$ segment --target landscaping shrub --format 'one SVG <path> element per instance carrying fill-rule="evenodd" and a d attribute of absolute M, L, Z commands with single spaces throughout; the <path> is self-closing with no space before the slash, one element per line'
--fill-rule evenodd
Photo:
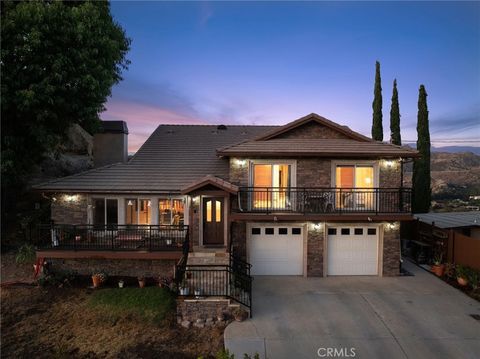
<path fill-rule="evenodd" d="M 33 245 L 27 244 L 23 244 L 18 250 L 18 251 L 15 258 L 16 263 L 20 264 L 31 263 L 33 264 L 35 260 L 35 249 Z"/>
<path fill-rule="evenodd" d="M 59 270 L 51 271 L 53 270 L 44 269 L 44 271 L 37 281 L 38 284 L 43 287 L 48 286 L 56 286 L 60 287 L 65 286 L 70 286 L 72 282 L 77 276 L 77 272 L 70 270 Z"/>

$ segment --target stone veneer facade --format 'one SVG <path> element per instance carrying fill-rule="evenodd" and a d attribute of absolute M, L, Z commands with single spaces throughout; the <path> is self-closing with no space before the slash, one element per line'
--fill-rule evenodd
<path fill-rule="evenodd" d="M 57 199 L 51 203 L 51 219 L 54 223 L 59 224 L 86 224 L 87 222 L 88 205 L 87 196 L 83 194 L 75 194 L 74 197 L 64 194 L 60 194 L 54 197 Z M 73 200 L 69 199 L 73 198 Z"/>

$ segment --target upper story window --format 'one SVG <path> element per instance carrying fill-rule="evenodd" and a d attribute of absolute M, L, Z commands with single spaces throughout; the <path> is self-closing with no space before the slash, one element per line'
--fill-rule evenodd
<path fill-rule="evenodd" d="M 99 226 L 110 225 L 114 225 L 118 224 L 118 203 L 117 199 L 105 198 L 93 198 L 93 224 Z"/>
<path fill-rule="evenodd" d="M 259 164 L 255 163 L 252 165 L 253 183 L 253 187 L 258 187 L 269 188 L 273 187 L 280 188 L 286 188 L 290 187 L 291 183 L 291 164 Z"/>
<path fill-rule="evenodd" d="M 355 209 L 361 210 L 362 209 L 367 210 L 374 207 L 375 199 L 374 186 L 375 188 L 375 166 L 366 164 L 337 164 L 335 170 L 335 187 L 337 188 L 336 193 L 336 208 Z"/>
<path fill-rule="evenodd" d="M 251 163 L 251 183 L 254 187 L 253 192 L 253 197 L 251 197 L 253 208 L 262 208 L 283 209 L 290 205 L 290 189 L 294 180 L 293 167 L 292 163 L 269 161 L 260 161 Z"/>

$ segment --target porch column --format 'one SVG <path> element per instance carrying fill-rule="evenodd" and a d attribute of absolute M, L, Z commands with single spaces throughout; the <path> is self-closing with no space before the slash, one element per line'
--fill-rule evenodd
<path fill-rule="evenodd" d="M 185 196 L 183 197 L 184 205 L 184 223 L 185 225 L 189 225 L 190 219 L 190 207 L 191 197 L 189 196 Z"/>
<path fill-rule="evenodd" d="M 119 197 L 118 199 L 117 197 L 118 203 L 118 224 L 120 225 L 124 225 L 125 223 L 125 216 L 126 218 L 125 211 L 125 198 L 123 197 Z"/>
<path fill-rule="evenodd" d="M 151 225 L 158 225 L 159 215 L 159 198 L 157 197 L 152 197 L 151 200 Z"/>

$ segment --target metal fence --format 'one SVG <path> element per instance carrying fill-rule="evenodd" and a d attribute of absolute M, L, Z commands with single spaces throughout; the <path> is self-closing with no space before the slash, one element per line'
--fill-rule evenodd
<path fill-rule="evenodd" d="M 411 213 L 411 188 L 316 188 L 282 187 L 263 188 L 259 187 L 244 187 L 239 190 L 237 203 L 233 204 L 233 210 L 239 212 L 266 213 L 280 213 L 284 212 L 313 214 L 324 213 L 340 214 L 345 213 Z"/>
<path fill-rule="evenodd" d="M 155 251 L 182 250 L 185 242 L 188 238 L 188 226 L 184 225 L 177 226 L 175 225 L 74 225 L 50 224 L 37 226 L 37 234 L 35 239 L 36 245 L 40 249 L 79 250 L 101 250 L 124 251 L 140 250 Z"/>
<path fill-rule="evenodd" d="M 231 299 L 249 308 L 251 314 L 252 303 L 251 299 L 252 287 L 252 276 L 235 271 L 230 265 L 187 265 L 185 269 L 183 278 L 179 284 L 179 296 L 184 297 L 195 297 L 199 298 L 208 297 L 222 297 Z"/>

